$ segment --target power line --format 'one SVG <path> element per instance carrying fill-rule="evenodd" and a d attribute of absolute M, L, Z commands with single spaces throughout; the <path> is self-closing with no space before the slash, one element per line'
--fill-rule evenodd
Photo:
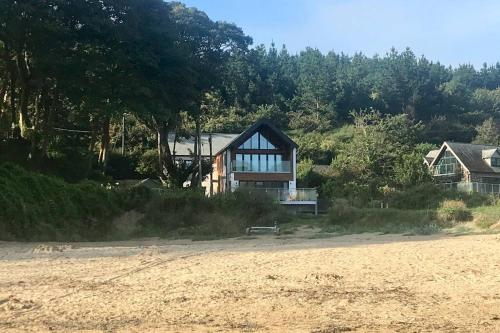
<path fill-rule="evenodd" d="M 93 131 L 85 130 L 77 130 L 61 128 L 57 127 L 53 127 L 53 129 L 60 131 L 70 132 L 81 133 L 90 133 Z"/>

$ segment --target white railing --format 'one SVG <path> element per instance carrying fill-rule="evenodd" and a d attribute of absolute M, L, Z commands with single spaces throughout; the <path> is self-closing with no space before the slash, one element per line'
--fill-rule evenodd
<path fill-rule="evenodd" d="M 481 183 L 477 182 L 453 182 L 451 183 L 443 183 L 438 185 L 443 188 L 449 190 L 456 190 L 466 192 L 473 192 L 489 194 L 500 195 L 500 184 Z"/>
<path fill-rule="evenodd" d="M 317 190 L 313 188 L 284 189 L 268 188 L 243 188 L 251 193 L 265 193 L 274 199 L 278 201 L 283 203 L 290 202 L 316 202 L 318 197 Z"/>

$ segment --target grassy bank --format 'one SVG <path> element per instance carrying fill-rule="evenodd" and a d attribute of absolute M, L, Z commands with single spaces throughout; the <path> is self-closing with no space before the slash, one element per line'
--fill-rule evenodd
<path fill-rule="evenodd" d="M 58 178 L 28 171 L 13 164 L 0 164 L 0 240 L 43 241 L 71 241 L 120 239 L 149 236 L 172 237 L 189 237 L 195 239 L 209 239 L 242 235 L 248 225 L 270 225 L 277 219 L 282 223 L 288 218 L 281 206 L 265 196 L 254 197 L 243 191 L 208 198 L 201 192 L 183 189 L 167 190 L 155 195 L 142 186 L 124 190 L 108 189 L 98 183 L 88 181 L 75 184 L 68 183 Z M 133 227 L 126 233 L 114 222 L 115 218 L 130 210 L 139 211 L 140 218 L 136 221 L 132 221 Z"/>
<path fill-rule="evenodd" d="M 113 218 L 128 209 L 138 206 L 144 199 L 144 195 L 135 191 L 122 192 L 105 188 L 99 184 L 89 181 L 76 184 L 70 184 L 58 178 L 27 171 L 13 164 L 8 163 L 0 165 L 0 240 L 96 240 L 107 239 L 113 236 L 115 232 L 112 222 Z"/>
<path fill-rule="evenodd" d="M 491 199 L 490 204 L 478 206 L 474 205 L 469 206 L 464 201 L 444 199 L 436 208 L 432 209 L 365 208 L 353 207 L 345 200 L 336 200 L 326 215 L 318 217 L 304 216 L 298 216 L 289 224 L 281 228 L 287 233 L 292 233 L 300 225 L 320 228 L 321 232 L 313 237 L 327 237 L 333 235 L 338 235 L 369 232 L 404 234 L 412 235 L 417 234 L 424 235 L 436 233 L 441 231 L 456 232 L 467 230 L 469 232 L 494 232 L 500 230 L 500 204 Z"/>
<path fill-rule="evenodd" d="M 206 197 L 202 192 L 181 190 L 166 190 L 156 197 L 145 207 L 145 216 L 140 222 L 139 236 L 186 237 L 199 240 L 238 236 L 243 234 L 247 226 L 273 225 L 274 221 L 284 222 L 288 221 L 289 217 L 281 206 L 265 195 L 253 196 L 244 191 L 238 191 L 234 193 L 221 194 L 210 198 Z"/>

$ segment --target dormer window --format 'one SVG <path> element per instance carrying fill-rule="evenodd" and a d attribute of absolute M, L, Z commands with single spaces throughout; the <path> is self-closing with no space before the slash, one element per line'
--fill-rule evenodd
<path fill-rule="evenodd" d="M 491 160 L 491 166 L 494 167 L 500 167 L 500 157 L 492 157 Z"/>

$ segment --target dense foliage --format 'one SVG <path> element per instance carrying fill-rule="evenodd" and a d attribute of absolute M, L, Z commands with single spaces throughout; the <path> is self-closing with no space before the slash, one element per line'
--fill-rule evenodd
<path fill-rule="evenodd" d="M 106 239 L 113 231 L 112 218 L 126 208 L 124 194 L 109 190 L 96 183 L 90 182 L 85 182 L 78 184 L 69 184 L 59 179 L 27 171 L 12 164 L 1 164 L 0 169 L 0 220 L 0 240 L 73 240 Z"/>
<path fill-rule="evenodd" d="M 243 234 L 247 226 L 271 226 L 274 222 L 283 223 L 289 220 L 283 207 L 265 195 L 254 195 L 243 190 L 232 193 L 221 194 L 211 197 L 207 197 L 200 191 L 184 191 L 171 189 L 163 191 L 161 195 L 153 199 L 145 208 L 146 214 L 141 223 L 142 235 L 182 236 L 193 236 L 197 239 L 220 237 L 233 237 Z"/>
<path fill-rule="evenodd" d="M 303 164 L 300 181 L 307 186 L 320 187 L 321 195 L 329 197 L 352 197 L 361 202 L 385 198 L 390 192 L 407 188 L 429 180 L 420 159 L 427 151 L 446 140 L 496 144 L 500 137 L 500 63 L 478 69 L 466 64 L 453 68 L 418 57 L 409 49 L 370 57 L 362 54 L 322 53 L 312 47 L 293 55 L 284 48 L 257 46 L 249 49 L 252 41 L 237 25 L 212 20 L 203 12 L 176 2 L 157 0 L 0 0 L 0 161 L 13 161 L 26 167 L 60 176 L 70 181 L 88 179 L 159 177 L 171 187 L 177 187 L 190 178 L 192 184 L 197 186 L 197 174 L 209 171 L 195 158 L 191 165 L 174 163 L 175 149 L 168 144 L 167 133 L 175 132 L 178 138 L 185 136 L 199 136 L 201 132 L 239 132 L 259 118 L 266 117 L 285 130 L 300 144 L 299 157 Z M 314 165 L 332 165 L 318 173 Z"/>

